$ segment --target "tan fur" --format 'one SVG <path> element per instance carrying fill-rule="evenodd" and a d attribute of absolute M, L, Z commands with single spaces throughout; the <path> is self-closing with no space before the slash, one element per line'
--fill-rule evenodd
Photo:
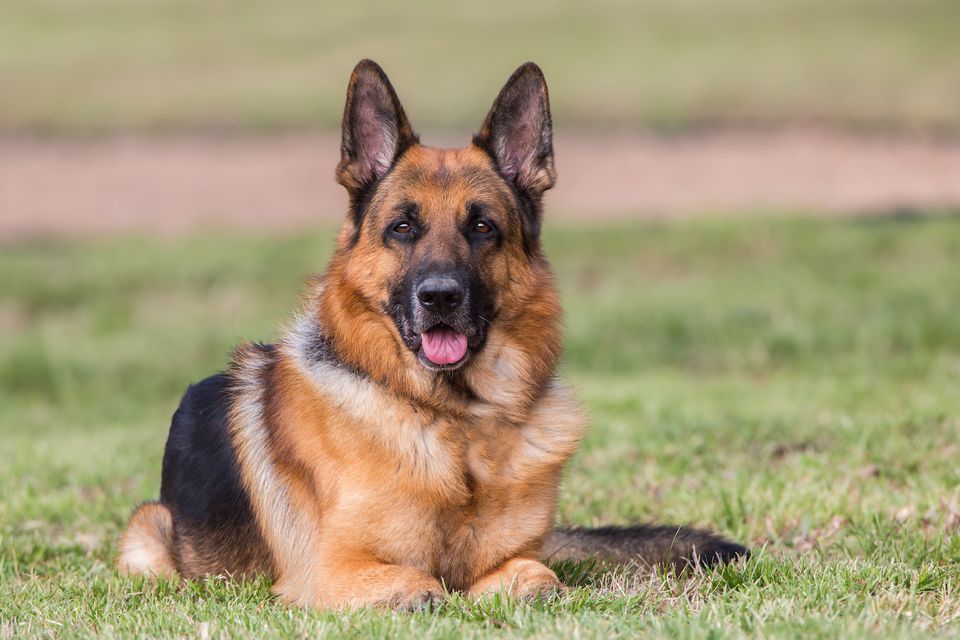
<path fill-rule="evenodd" d="M 325 274 L 309 286 L 302 315 L 271 353 L 251 347 L 239 348 L 228 374 L 234 383 L 230 430 L 243 484 L 270 556 L 274 590 L 284 601 L 325 608 L 377 605 L 412 608 L 454 589 L 476 596 L 503 589 L 516 596 L 533 596 L 559 589 L 558 577 L 538 560 L 553 525 L 561 470 L 583 437 L 585 422 L 578 406 L 553 377 L 561 349 L 561 309 L 552 276 L 538 245 L 526 244 L 518 200 L 487 152 L 476 146 L 451 150 L 427 148 L 416 143 L 401 111 L 401 124 L 386 120 L 369 135 L 407 146 L 377 187 L 360 224 L 348 219 L 339 235 L 337 250 Z M 491 294 L 496 314 L 483 345 L 459 371 L 438 373 L 423 366 L 403 341 L 387 310 L 392 285 L 408 266 L 426 260 L 470 261 Z M 385 244 L 381 236 L 392 215 L 404 202 L 415 202 L 429 231 L 406 255 Z M 354 196 L 371 173 L 383 169 L 382 154 L 365 161 L 353 159 L 354 136 L 346 135 L 338 178 Z M 462 230 L 473 202 L 484 202 L 486 217 L 503 233 L 500 244 L 471 248 Z M 336 357 L 331 361 L 309 357 L 310 339 L 319 330 Z M 368 70 L 351 81 L 351 91 L 377 91 L 376 74 Z M 353 108 L 349 95 L 345 121 L 369 116 L 369 110 Z M 536 181 L 545 189 L 553 183 L 551 164 Z M 146 561 L 156 571 L 169 569 L 156 555 Z M 132 523 L 124 539 L 144 540 Z M 379 98 L 396 102 L 396 95 L 381 88 Z M 535 158 L 530 155 L 518 169 L 527 170 Z M 160 552 L 160 546 L 130 547 Z"/>
<path fill-rule="evenodd" d="M 175 576 L 176 570 L 171 553 L 173 524 L 170 512 L 162 505 L 152 502 L 143 504 L 134 511 L 118 543 L 119 552 L 116 564 L 121 573 L 129 575 L 143 575 L 165 577 Z"/>
<path fill-rule="evenodd" d="M 388 281 L 398 266 L 371 234 L 347 250 L 346 233 L 327 273 L 309 292 L 302 324 L 323 326 L 340 358 L 371 377 L 356 375 L 340 366 L 311 362 L 303 356 L 295 326 L 284 341 L 268 376 L 263 355 L 240 352 L 235 378 L 251 382 L 247 393 L 270 397 L 251 408 L 240 402 L 234 413 L 234 432 L 246 484 L 255 496 L 254 508 L 276 560 L 276 592 L 286 600 L 326 607 L 384 604 L 410 607 L 442 592 L 442 586 L 478 595 L 500 587 L 522 596 L 558 587 L 555 574 L 535 560 L 552 526 L 561 467 L 578 446 L 585 423 L 575 402 L 551 378 L 559 348 L 559 308 L 549 271 L 509 246 L 492 259 L 488 273 L 497 282 L 502 312 L 482 351 L 463 373 L 474 398 L 422 366 L 401 342 L 391 321 L 380 311 Z M 429 189 L 417 196 L 424 213 L 455 232 L 460 202 L 486 188 L 496 194 L 496 176 L 479 152 L 470 149 L 451 152 L 419 148 L 410 152 L 394 173 L 399 181 L 409 173 L 431 176 L 442 164 L 454 169 L 465 163 L 487 169 L 491 184 L 467 184 L 452 192 Z"/>

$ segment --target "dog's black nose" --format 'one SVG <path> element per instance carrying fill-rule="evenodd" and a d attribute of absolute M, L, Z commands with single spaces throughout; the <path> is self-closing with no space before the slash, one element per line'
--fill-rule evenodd
<path fill-rule="evenodd" d="M 460 284 L 452 278 L 440 277 L 432 277 L 424 280 L 417 288 L 416 294 L 418 299 L 423 306 L 433 311 L 443 314 L 456 309 L 463 301 L 464 293 Z"/>

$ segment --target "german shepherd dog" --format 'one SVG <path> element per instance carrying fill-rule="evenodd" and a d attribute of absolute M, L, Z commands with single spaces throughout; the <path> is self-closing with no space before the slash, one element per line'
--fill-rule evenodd
<path fill-rule="evenodd" d="M 354 69 L 347 89 L 337 181 L 349 192 L 350 207 L 326 273 L 310 282 L 301 314 L 274 345 L 240 345 L 226 371 L 189 387 L 174 415 L 163 459 L 160 499 L 138 507 L 119 541 L 118 568 L 125 573 L 184 577 L 267 574 L 282 601 L 327 609 L 364 606 L 419 607 L 453 589 L 474 597 L 501 590 L 520 598 L 556 592 L 562 585 L 544 561 L 595 556 L 605 561 L 663 563 L 726 561 L 746 553 L 744 548 L 707 532 L 668 526 L 553 530 L 560 473 L 582 439 L 586 422 L 578 405 L 554 377 L 561 350 L 561 310 L 551 272 L 540 245 L 542 195 L 555 181 L 551 120 L 546 82 L 535 63 L 524 64 L 509 78 L 469 147 L 449 150 L 421 146 L 386 75 L 376 63 L 364 59 Z"/>

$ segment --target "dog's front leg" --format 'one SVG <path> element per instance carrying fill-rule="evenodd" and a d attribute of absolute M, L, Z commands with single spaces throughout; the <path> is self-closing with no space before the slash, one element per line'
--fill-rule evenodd
<path fill-rule="evenodd" d="M 348 609 L 364 607 L 386 607 L 403 610 L 417 609 L 427 606 L 432 602 L 443 598 L 444 590 L 439 580 L 414 567 L 381 563 L 371 555 L 353 554 L 348 558 L 340 557 L 331 562 L 323 563 L 317 576 L 319 582 L 317 605 L 323 609 Z"/>
<path fill-rule="evenodd" d="M 563 586 L 553 571 L 537 560 L 519 557 L 508 560 L 496 569 L 482 577 L 470 587 L 467 593 L 470 597 L 478 598 L 490 593 L 501 591 L 515 597 L 527 599 L 547 596 L 562 590 Z"/>

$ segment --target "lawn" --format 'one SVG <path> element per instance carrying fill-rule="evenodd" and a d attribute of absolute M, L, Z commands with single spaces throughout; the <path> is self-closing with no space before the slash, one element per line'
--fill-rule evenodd
<path fill-rule="evenodd" d="M 567 126 L 679 129 L 712 124 L 775 124 L 783 121 L 885 129 L 960 132 L 960 37 L 960 4 L 955 0 L 604 0 L 455 3 L 427 0 L 398 3 L 243 0 L 4 0 L 0 12 L 0 131 L 87 133 L 113 129 L 338 127 L 349 70 L 362 56 L 380 60 L 394 79 L 415 125 L 478 126 L 497 89 L 516 66 L 529 58 L 539 62 L 547 72 L 557 122 Z"/>
<path fill-rule="evenodd" d="M 565 523 L 687 522 L 717 529 L 755 549 L 752 559 L 725 568 L 684 574 L 604 572 L 589 566 L 558 567 L 573 588 L 560 599 L 527 605 L 500 599 L 475 605 L 455 596 L 430 613 L 404 614 L 364 611 L 341 615 L 287 609 L 271 601 L 267 581 L 240 584 L 213 579 L 183 584 L 120 579 L 112 568 L 116 536 L 133 505 L 158 493 L 161 452 L 170 415 L 184 386 L 221 367 L 231 346 L 242 339 L 269 339 L 295 306 L 302 277 L 324 265 L 331 241 L 330 231 L 272 238 L 213 233 L 172 240 L 131 239 L 82 244 L 44 243 L 3 247 L 0 259 L 0 636 L 300 636 L 444 638 L 465 637 L 603 637 L 834 636 L 916 637 L 921 631 L 960 637 L 960 215 L 944 212 L 882 219 L 812 220 L 779 216 L 624 226 L 610 229 L 554 228 L 545 237 L 565 297 L 568 335 L 563 377 L 577 389 L 593 419 L 588 439 L 566 474 L 558 518 Z"/>

